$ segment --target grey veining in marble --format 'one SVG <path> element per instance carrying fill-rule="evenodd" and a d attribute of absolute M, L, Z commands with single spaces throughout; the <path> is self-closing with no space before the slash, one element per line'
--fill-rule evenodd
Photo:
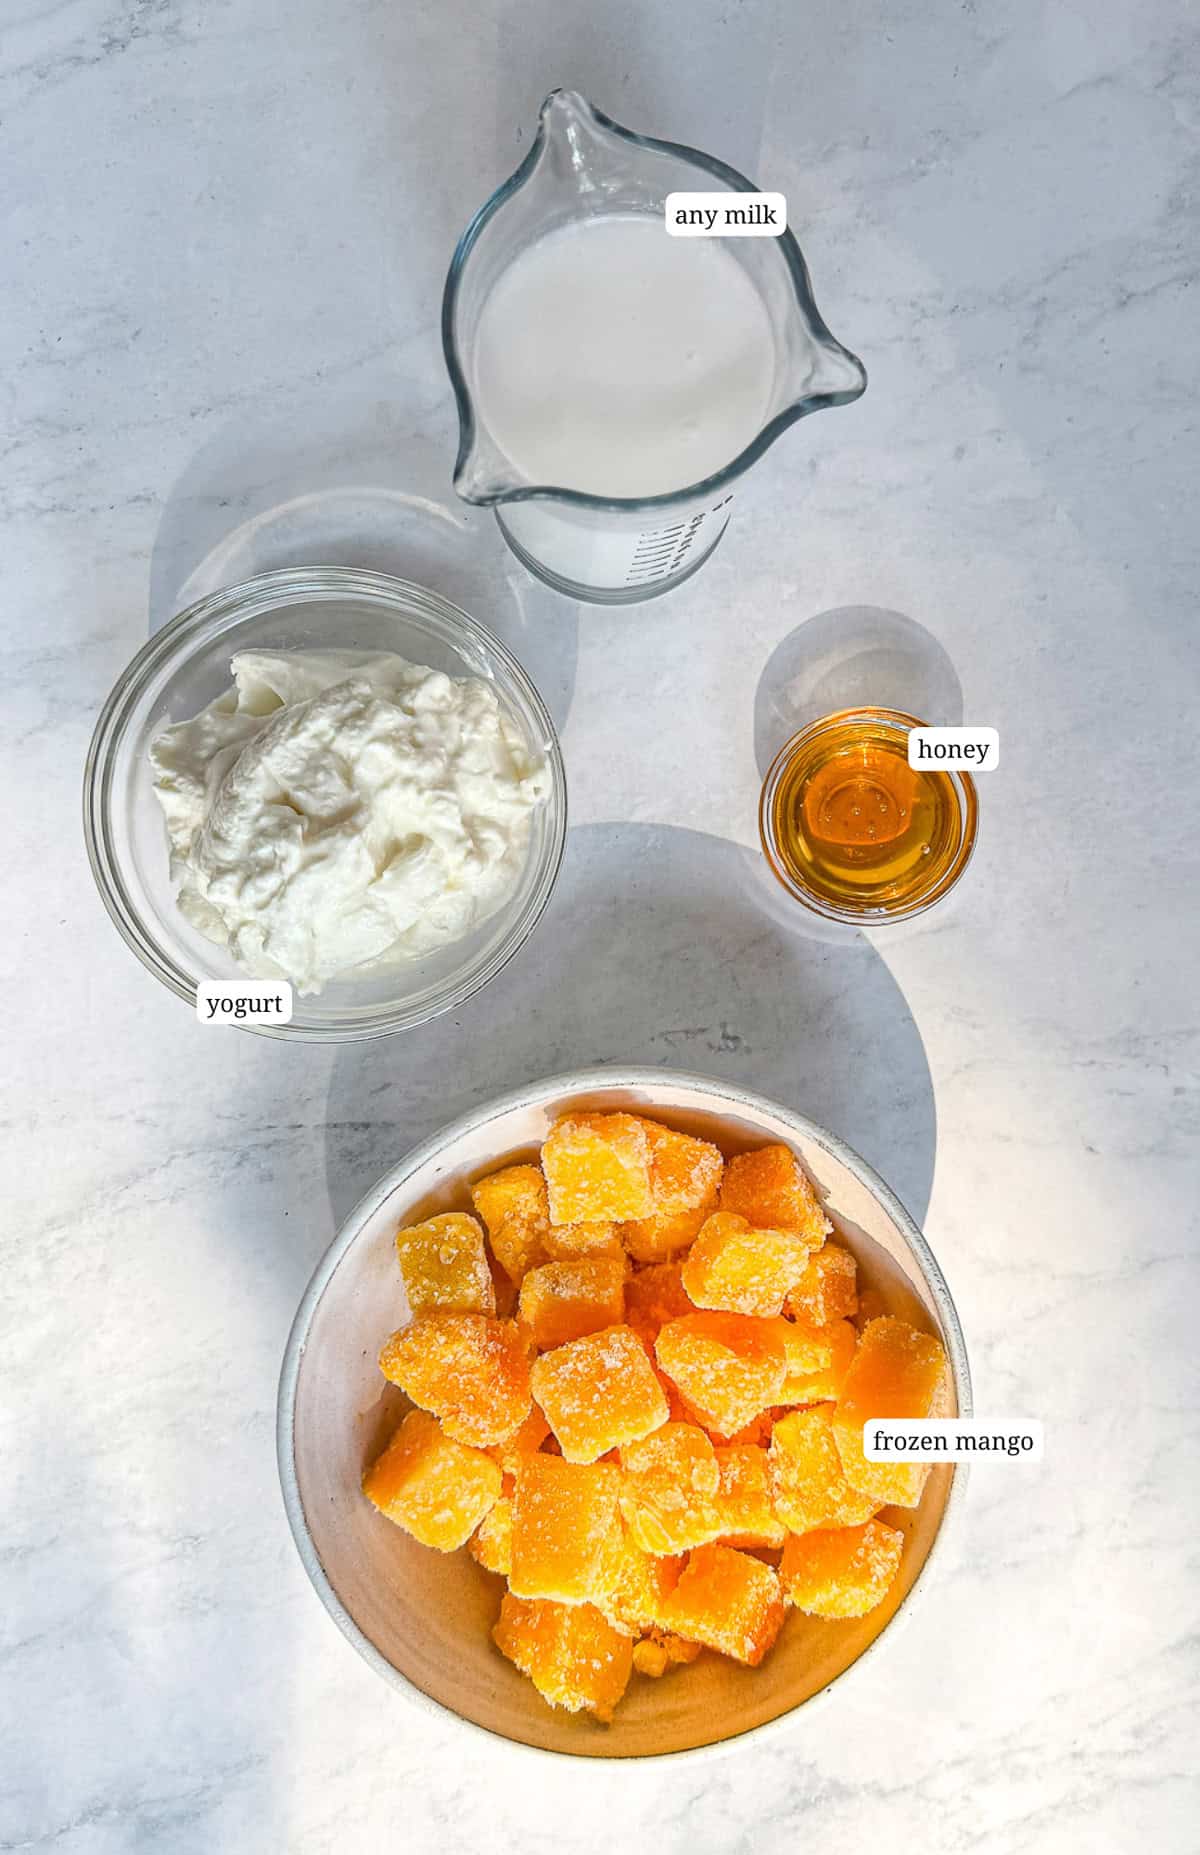
<path fill-rule="evenodd" d="M 1 977 L 5 1156 L 0 1368 L 0 1848 L 70 1855 L 334 1855 L 378 1848 L 580 1852 L 609 1845 L 672 1855 L 886 1846 L 1017 1855 L 1194 1849 L 1197 1641 L 1196 1112 L 1197 310 L 1200 36 L 1185 0 L 1024 0 L 838 5 L 460 0 L 4 0 L 0 8 L 0 558 L 6 870 Z M 285 1530 L 273 1459 L 274 1381 L 292 1310 L 340 1212 L 406 1144 L 474 1097 L 564 1064 L 611 1057 L 730 1073 L 837 1125 L 922 1211 L 967 1329 L 979 1405 L 1044 1418 L 1045 1465 L 979 1469 L 958 1542 L 926 1604 L 854 1687 L 774 1741 L 680 1768 L 536 1767 L 407 1711 L 348 1650 L 310 1592 Z M 191 591 L 313 554 L 424 574 L 506 633 L 544 686 L 563 730 L 575 822 L 560 891 L 527 954 L 460 1014 L 405 1039 L 338 1054 L 204 1031 L 144 976 L 103 917 L 81 850 L 78 779 L 95 711 L 126 660 Z M 455 433 L 436 329 L 441 283 L 457 231 L 525 148 L 543 92 L 573 82 L 620 120 L 712 149 L 785 193 L 829 323 L 868 363 L 867 397 L 790 432 L 751 479 L 713 563 L 662 603 L 618 612 L 576 610 L 524 579 L 481 512 L 453 508 L 447 480 Z M 850 610 L 900 615 L 966 718 L 1001 729 L 975 866 L 951 906 L 897 936 L 832 942 L 803 933 L 758 880 L 753 853 L 762 732 L 803 695 L 819 616 Z"/>

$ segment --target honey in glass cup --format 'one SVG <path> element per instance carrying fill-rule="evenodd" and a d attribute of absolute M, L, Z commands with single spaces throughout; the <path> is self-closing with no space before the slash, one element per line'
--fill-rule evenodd
<path fill-rule="evenodd" d="M 760 803 L 760 832 L 766 857 L 777 878 L 796 899 L 826 918 L 861 923 L 906 919 L 922 912 L 947 893 L 965 869 L 975 842 L 978 804 L 971 776 L 942 769 L 917 770 L 908 766 L 908 731 L 924 724 L 900 711 L 881 708 L 840 711 L 811 724 L 784 744 L 767 774 Z"/>

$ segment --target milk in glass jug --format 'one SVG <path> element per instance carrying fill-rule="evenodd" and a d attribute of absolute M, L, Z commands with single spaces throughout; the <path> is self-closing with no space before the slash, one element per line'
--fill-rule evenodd
<path fill-rule="evenodd" d="M 545 100 L 535 143 L 518 169 L 481 208 L 458 243 L 443 300 L 443 344 L 461 421 L 454 486 L 466 501 L 492 507 L 508 546 L 533 574 L 575 599 L 605 603 L 641 601 L 678 585 L 710 556 L 729 522 L 736 482 L 790 424 L 818 409 L 850 403 L 865 391 L 865 368 L 828 331 L 815 305 L 804 259 L 793 236 L 676 238 L 666 232 L 663 207 L 670 192 L 753 193 L 753 184 L 725 164 L 692 149 L 635 134 L 611 121 L 575 92 L 559 90 Z"/>

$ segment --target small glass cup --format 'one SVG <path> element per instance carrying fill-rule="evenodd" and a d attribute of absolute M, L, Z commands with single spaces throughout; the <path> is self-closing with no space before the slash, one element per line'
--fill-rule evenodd
<path fill-rule="evenodd" d="M 881 707 L 843 710 L 814 721 L 787 741 L 773 760 L 762 789 L 759 812 L 760 837 L 767 862 L 781 885 L 794 899 L 825 919 L 863 926 L 912 919 L 942 899 L 958 881 L 970 860 L 977 832 L 978 800 L 973 778 L 959 771 L 909 769 L 907 756 L 908 732 L 924 723 L 901 711 Z"/>

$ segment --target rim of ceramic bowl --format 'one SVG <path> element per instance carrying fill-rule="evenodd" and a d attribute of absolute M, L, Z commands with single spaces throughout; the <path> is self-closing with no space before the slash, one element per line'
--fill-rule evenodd
<path fill-rule="evenodd" d="M 276 1432 L 277 1462 L 287 1520 L 301 1561 L 328 1614 L 361 1656 L 396 1692 L 428 1714 L 538 1758 L 605 1763 L 605 1757 L 530 1745 L 468 1719 L 417 1688 L 373 1645 L 348 1612 L 326 1574 L 310 1532 L 301 1499 L 295 1461 L 295 1407 L 298 1379 L 315 1311 L 338 1267 L 371 1219 L 406 1180 L 490 1120 L 519 1108 L 540 1107 L 558 1097 L 674 1087 L 696 1090 L 713 1097 L 714 1109 L 741 1109 L 777 1117 L 842 1163 L 883 1207 L 912 1250 L 944 1330 L 959 1416 L 969 1419 L 973 1410 L 971 1379 L 965 1341 L 957 1310 L 939 1265 L 916 1222 L 881 1176 L 840 1138 L 802 1114 L 754 1091 L 698 1073 L 654 1068 L 592 1066 L 532 1082 L 474 1108 L 413 1149 L 375 1183 L 351 1211 L 315 1269 L 296 1312 L 284 1353 L 278 1389 Z M 873 1657 L 901 1620 L 911 1620 L 918 1592 L 928 1592 L 930 1567 L 942 1552 L 949 1528 L 957 1525 L 965 1497 L 967 1468 L 957 1463 L 940 1524 L 913 1584 L 883 1629 L 827 1687 L 763 1723 L 703 1746 L 667 1752 L 613 1755 L 617 1762 L 648 1763 L 706 1759 L 792 1726 L 800 1714 L 821 1703 Z"/>
<path fill-rule="evenodd" d="M 185 666 L 195 648 L 210 644 L 236 625 L 266 615 L 278 607 L 357 597 L 442 627 L 451 648 L 463 634 L 484 658 L 501 665 L 535 718 L 551 780 L 551 830 L 535 878 L 517 919 L 486 960 L 464 978 L 435 989 L 432 997 L 413 1005 L 362 1007 L 327 1025 L 244 1023 L 236 1027 L 252 1034 L 301 1042 L 361 1042 L 415 1027 L 460 1006 L 494 978 L 525 943 L 547 905 L 560 869 L 566 841 L 568 803 L 566 777 L 557 731 L 542 696 L 521 663 L 491 630 L 439 593 L 399 577 L 336 565 L 271 570 L 210 594 L 189 605 L 146 641 L 118 678 L 99 713 L 86 758 L 83 787 L 83 827 L 89 862 L 102 902 L 123 939 L 147 970 L 184 1002 L 195 1006 L 197 983 L 148 928 L 129 895 L 112 826 L 112 802 L 116 763 L 128 726 L 145 691 L 164 668 Z"/>

